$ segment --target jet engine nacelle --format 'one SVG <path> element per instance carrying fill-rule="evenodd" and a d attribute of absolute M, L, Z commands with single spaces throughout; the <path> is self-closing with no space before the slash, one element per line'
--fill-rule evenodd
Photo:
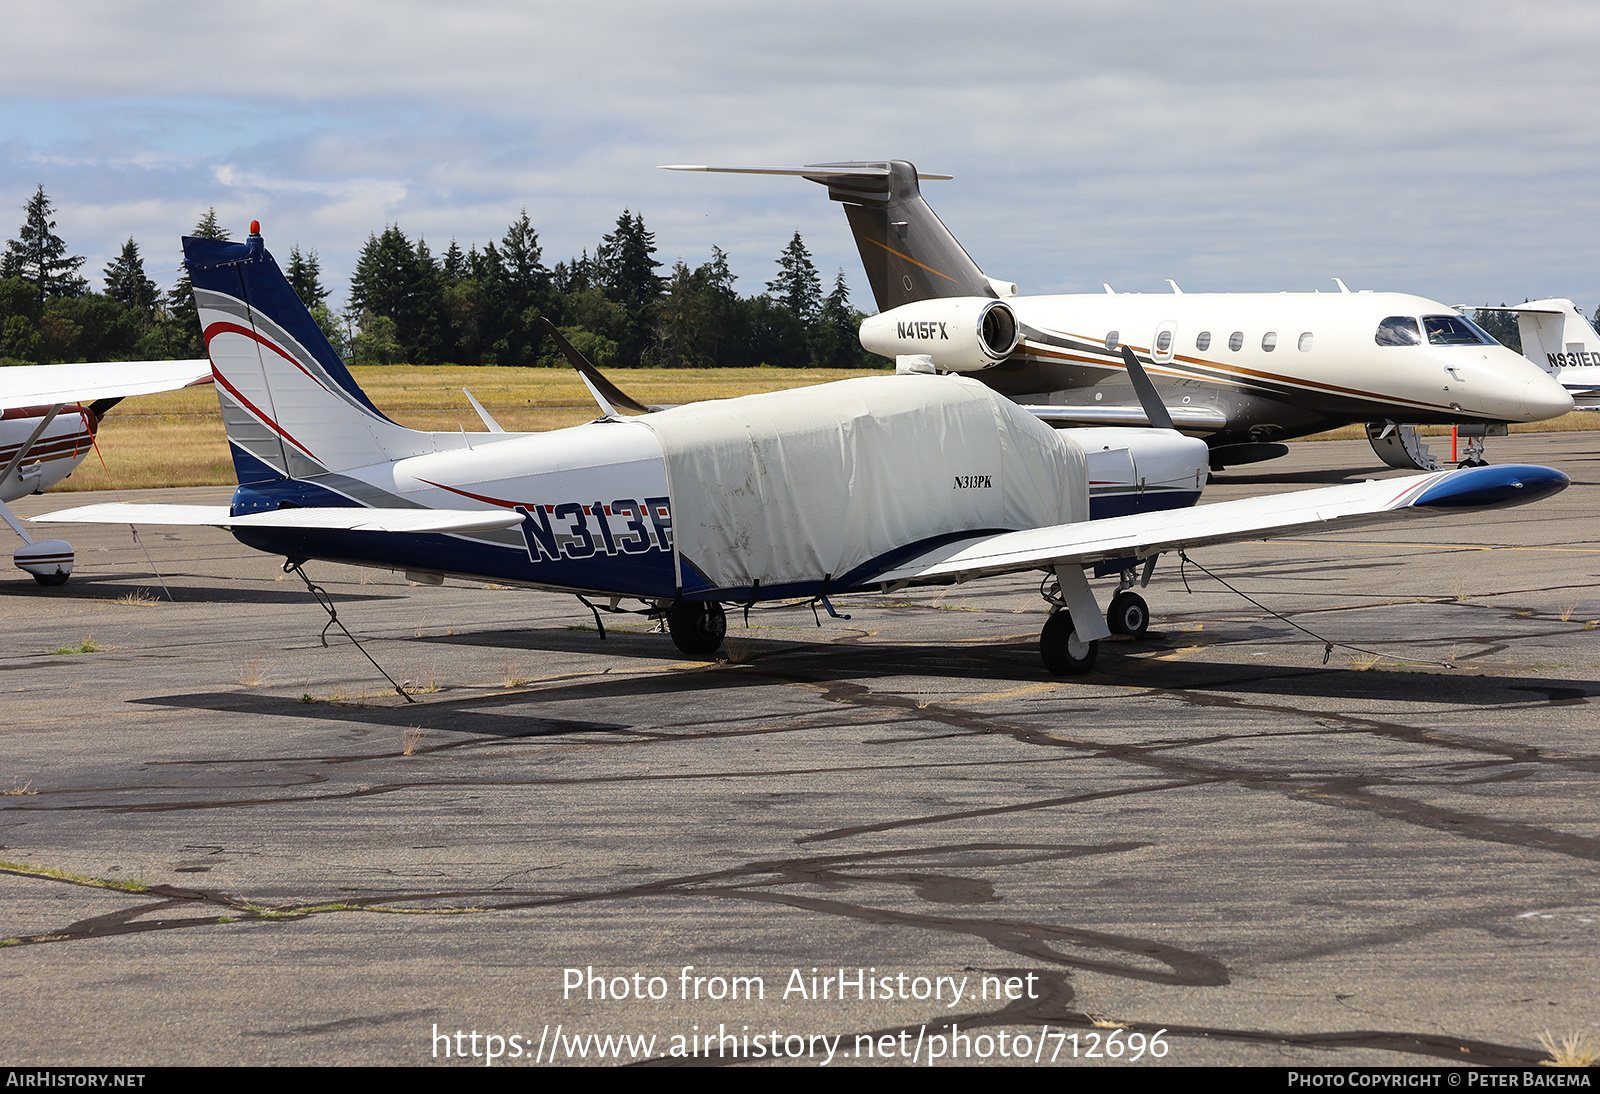
<path fill-rule="evenodd" d="M 906 355 L 927 355 L 939 370 L 949 372 L 972 372 L 989 368 L 1007 359 L 1020 342 L 1020 329 L 1013 309 L 1001 300 L 983 297 L 966 297 L 923 300 L 907 304 L 865 319 L 860 328 L 860 342 L 867 351 L 891 358 Z"/>

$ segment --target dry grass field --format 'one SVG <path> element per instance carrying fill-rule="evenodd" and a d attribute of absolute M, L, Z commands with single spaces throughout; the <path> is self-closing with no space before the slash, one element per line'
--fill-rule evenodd
<path fill-rule="evenodd" d="M 508 431 L 553 430 L 591 420 L 597 411 L 577 375 L 568 369 L 542 369 L 390 366 L 358 368 L 351 371 L 373 402 L 397 422 L 418 429 L 482 429 L 480 422 L 460 390 L 466 386 Z M 215 395 L 210 386 L 125 401 L 107 415 L 99 430 L 100 456 L 93 453 L 57 491 L 96 490 L 227 484 L 234 479 Z M 618 386 L 646 404 L 676 404 L 798 387 L 880 372 L 756 368 L 752 369 L 662 369 L 616 370 L 608 374 Z M 1517 431 L 1585 430 L 1600 427 L 1600 415 L 1576 413 L 1549 422 L 1513 428 Z M 1306 439 L 1358 439 L 1363 435 L 1360 427 L 1347 427 Z M 1448 436 L 1447 426 L 1423 433 Z"/>

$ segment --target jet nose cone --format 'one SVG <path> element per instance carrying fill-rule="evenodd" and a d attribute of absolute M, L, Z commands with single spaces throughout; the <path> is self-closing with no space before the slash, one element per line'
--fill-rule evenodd
<path fill-rule="evenodd" d="M 1522 397 L 1522 401 L 1527 421 L 1540 421 L 1560 416 L 1573 410 L 1573 398 L 1555 379 L 1547 375 L 1540 375 L 1527 384 Z"/>

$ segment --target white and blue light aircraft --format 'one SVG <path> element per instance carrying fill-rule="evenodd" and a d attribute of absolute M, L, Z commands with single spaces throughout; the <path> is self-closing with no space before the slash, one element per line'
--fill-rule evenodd
<path fill-rule="evenodd" d="M 1209 465 L 1205 444 L 1173 430 L 1154 399 L 1144 429 L 1056 430 L 975 380 L 957 375 L 888 375 L 685 406 L 624 418 L 594 388 L 603 416 L 585 425 L 542 433 L 506 433 L 484 412 L 486 432 L 426 432 L 400 427 L 369 402 L 292 291 L 254 224 L 244 243 L 188 238 L 183 241 L 239 484 L 229 507 L 97 504 L 36 520 L 227 527 L 241 542 L 297 564 L 313 558 L 393 569 L 425 582 L 452 576 L 612 598 L 610 608 L 636 598 L 645 612 L 664 617 L 675 645 L 691 657 L 714 654 L 726 632 L 724 605 L 962 581 L 999 574 L 1042 570 L 1051 613 L 1039 641 L 1044 664 L 1055 673 L 1088 671 L 1105 636 L 1143 631 L 1148 611 L 1132 587 L 1139 566 L 1145 582 L 1161 552 L 1213 543 L 1530 502 L 1566 487 L 1562 472 L 1535 466 L 1481 467 L 1188 508 L 1198 498 Z M 1084 572 L 1097 563 L 1123 575 L 1109 612 L 1102 614 Z M 1134 353 L 1123 348 L 1130 379 L 1149 387 Z M 1122 514 L 1091 520 L 1092 506 Z"/>

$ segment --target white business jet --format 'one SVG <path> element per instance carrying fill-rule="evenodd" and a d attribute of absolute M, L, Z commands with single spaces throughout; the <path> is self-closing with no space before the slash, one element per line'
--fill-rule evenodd
<path fill-rule="evenodd" d="M 607 597 L 610 611 L 636 599 L 643 613 L 664 618 L 674 643 L 689 656 L 709 656 L 722 644 L 726 604 L 841 594 L 1041 570 L 1043 594 L 1053 610 L 1039 640 L 1044 664 L 1056 673 L 1088 671 L 1101 638 L 1116 630 L 1141 631 L 1148 613 L 1127 579 L 1104 616 L 1088 584 L 1084 567 L 1116 559 L 1143 565 L 1146 580 L 1160 552 L 1224 541 L 1529 502 L 1565 488 L 1561 472 L 1533 466 L 1484 467 L 1090 521 L 1090 490 L 1096 459 L 1112 451 L 1136 477 L 1147 450 L 1139 431 L 1113 430 L 1098 452 L 966 376 L 921 374 L 871 377 L 621 417 L 594 386 L 601 417 L 589 424 L 543 433 L 503 432 L 484 411 L 486 432 L 425 432 L 401 427 L 384 416 L 358 387 L 283 276 L 254 224 L 244 243 L 185 238 L 183 243 L 239 483 L 230 506 L 96 505 L 35 518 L 44 521 L 214 526 L 295 566 L 315 558 L 386 568 L 435 584 L 448 575 Z M 1196 495 L 1207 470 L 1204 445 L 1169 428 L 1156 401 L 1145 433 L 1162 462 L 1189 451 L 1188 472 Z M 1124 366 L 1137 384 L 1148 385 L 1135 355 L 1125 349 Z"/>
<path fill-rule="evenodd" d="M 1545 420 L 1572 410 L 1572 399 L 1546 373 L 1502 346 L 1455 309 L 1425 298 L 1395 293 L 1351 292 L 1337 279 L 1337 293 L 1183 293 L 1173 281 L 1170 294 L 1117 293 L 1019 296 L 1016 285 L 986 276 L 920 196 L 919 180 L 951 177 L 922 174 L 905 161 L 774 167 L 668 166 L 669 170 L 800 176 L 828 187 L 828 197 L 843 204 L 880 311 L 860 327 L 865 349 L 900 361 L 929 359 L 938 371 L 975 376 L 1053 424 L 1143 424 L 1147 419 L 1131 390 L 1118 346 L 1131 345 L 1159 387 L 1179 430 L 1206 439 L 1215 469 L 1274 458 L 1288 451 L 1279 441 L 1353 423 L 1365 424 L 1375 451 L 1391 466 L 1429 470 L 1435 465 L 1415 435 L 1415 424 L 1463 425 L 1480 436 L 1510 423 Z"/>
<path fill-rule="evenodd" d="M 65 584 L 73 569 L 74 553 L 70 544 L 62 540 L 34 541 L 5 503 L 51 488 L 72 473 L 92 449 L 100 418 L 122 398 L 166 391 L 208 382 L 212 372 L 208 360 L 180 361 L 106 362 L 0 368 L 0 516 L 25 542 L 14 552 L 14 563 L 44 586 Z"/>

